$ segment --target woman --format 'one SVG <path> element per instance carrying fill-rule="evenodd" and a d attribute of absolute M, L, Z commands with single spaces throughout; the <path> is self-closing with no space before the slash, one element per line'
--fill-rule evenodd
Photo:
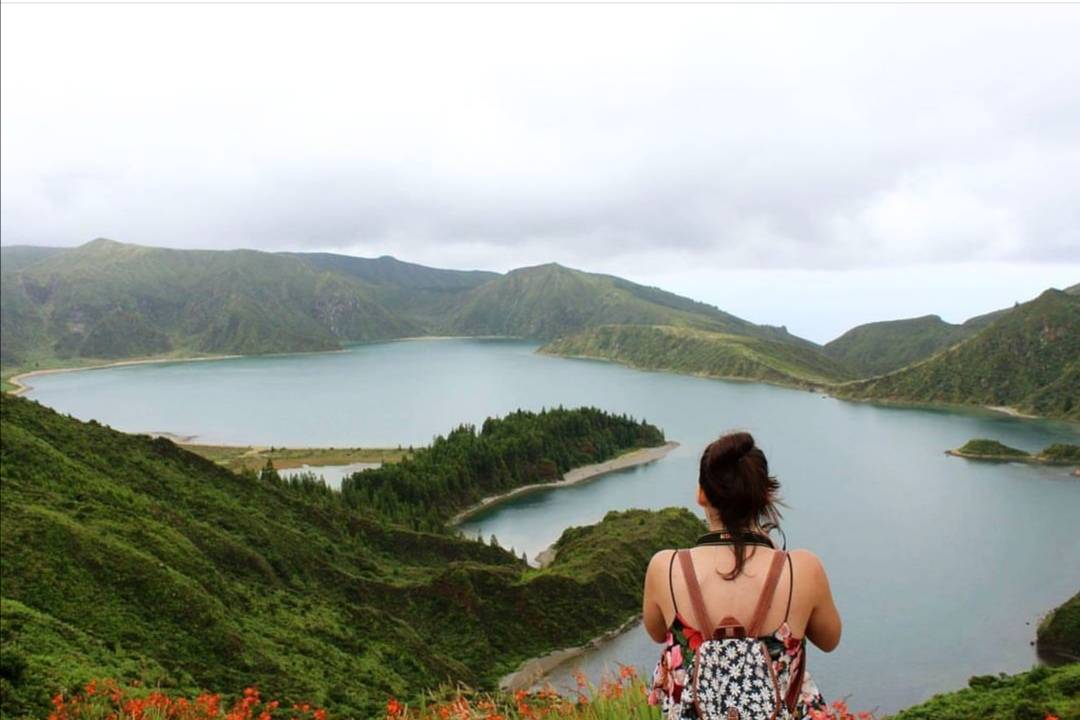
<path fill-rule="evenodd" d="M 814 554 L 803 549 L 787 553 L 773 548 L 767 533 L 781 518 L 777 508 L 779 483 L 768 474 L 767 460 L 749 433 L 739 432 L 723 436 L 708 446 L 701 457 L 697 501 L 705 511 L 710 532 L 687 552 L 668 550 L 657 552 L 648 566 L 644 588 L 643 617 L 646 630 L 655 641 L 666 644 L 655 677 L 651 702 L 663 701 L 665 716 L 696 717 L 694 707 L 682 708 L 679 697 L 694 663 L 694 654 L 704 641 L 742 635 L 762 639 L 769 656 L 762 661 L 771 664 L 784 708 L 780 717 L 804 718 L 811 710 L 824 708 L 824 702 L 805 669 L 805 639 L 828 653 L 840 643 L 841 623 L 823 566 Z"/>

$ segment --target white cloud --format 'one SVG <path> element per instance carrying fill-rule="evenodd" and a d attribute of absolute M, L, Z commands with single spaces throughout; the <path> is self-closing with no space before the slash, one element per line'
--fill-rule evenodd
<path fill-rule="evenodd" d="M 1074 189 L 1080 186 L 1080 8 L 1073 6 L 746 6 L 51 5 L 4 5 L 0 11 L 0 242 L 75 244 L 96 236 L 181 247 L 250 247 L 386 253 L 435 265 L 500 269 L 552 260 L 609 272 L 655 256 L 657 269 L 683 265 L 697 272 L 830 270 L 837 276 L 948 263 L 1022 263 L 1033 268 L 1080 264 L 1080 217 Z M 671 287 L 694 285 L 671 275 Z"/>

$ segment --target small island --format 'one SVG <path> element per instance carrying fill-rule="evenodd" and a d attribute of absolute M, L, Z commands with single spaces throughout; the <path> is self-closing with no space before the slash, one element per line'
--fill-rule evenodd
<path fill-rule="evenodd" d="M 1060 443 L 1050 445 L 1037 453 L 1031 453 L 1005 445 L 997 441 L 988 439 L 974 439 L 959 448 L 947 450 L 946 454 L 967 459 L 1002 462 L 1022 462 L 1047 465 L 1080 465 L 1080 445 Z"/>

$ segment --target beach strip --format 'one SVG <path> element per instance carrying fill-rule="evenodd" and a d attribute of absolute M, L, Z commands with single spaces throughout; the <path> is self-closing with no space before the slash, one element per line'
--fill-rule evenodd
<path fill-rule="evenodd" d="M 544 483 L 538 483 L 522 486 L 508 492 L 484 498 L 478 503 L 462 511 L 449 520 L 448 525 L 452 527 L 483 510 L 522 494 L 539 490 L 566 487 L 609 473 L 653 462 L 662 458 L 679 446 L 678 442 L 670 441 L 661 446 L 644 448 L 633 450 L 606 461 L 575 468 L 565 473 L 562 480 Z"/>

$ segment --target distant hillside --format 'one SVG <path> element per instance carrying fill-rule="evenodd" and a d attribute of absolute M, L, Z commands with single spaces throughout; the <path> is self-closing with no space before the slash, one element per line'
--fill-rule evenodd
<path fill-rule="evenodd" d="M 870 323 L 853 328 L 824 346 L 825 354 L 863 376 L 881 375 L 925 359 L 975 334 L 977 330 L 976 326 L 956 325 L 945 322 L 936 314 L 916 318 Z"/>
<path fill-rule="evenodd" d="M 370 287 L 342 275 L 319 271 L 298 259 L 253 251 L 205 251 L 160 249 L 96 240 L 3 275 L 3 334 L 0 358 L 5 364 L 28 365 L 36 361 L 75 359 L 112 359 L 151 355 L 238 354 L 335 349 L 344 341 L 376 340 L 418 333 L 418 327 L 381 307 Z"/>
<path fill-rule="evenodd" d="M 855 327 L 824 346 L 824 352 L 860 376 L 869 377 L 885 374 L 922 361 L 980 332 L 1019 305 L 1018 303 L 1011 308 L 1005 308 L 975 316 L 958 325 L 946 322 L 936 315 L 930 315 L 907 319 L 869 323 Z M 1064 290 L 1065 294 L 1080 295 L 1080 283 Z"/>
<path fill-rule="evenodd" d="M 723 378 L 743 378 L 796 386 L 831 384 L 851 377 L 844 367 L 814 349 L 760 338 L 665 325 L 608 325 L 585 330 L 573 335 L 555 340 L 542 347 L 541 351 L 549 354 L 607 359 L 646 369 L 664 370 Z"/>
<path fill-rule="evenodd" d="M 553 264 L 518 269 L 488 282 L 472 290 L 453 314 L 452 325 L 460 334 L 516 336 L 548 340 L 573 334 L 583 329 L 605 325 L 635 324 L 644 325 L 669 325 L 778 339 L 788 338 L 800 343 L 781 329 L 758 326 L 708 305 L 655 288 L 643 286 L 612 276 L 584 272 Z"/>
<path fill-rule="evenodd" d="M 928 360 L 881 377 L 842 385 L 836 389 L 837 395 L 861 399 L 1007 406 L 1035 414 L 1080 420 L 1080 297 L 1057 290 L 1048 290 L 1036 299 L 1001 314 L 982 331 L 956 346 Z"/>
<path fill-rule="evenodd" d="M 611 276 L 587 273 L 553 264 L 516 270 L 508 274 L 430 268 L 385 257 L 369 259 L 322 253 L 283 253 L 177 250 L 137 246 L 101 239 L 72 249 L 5 248 L 5 265 L 16 269 L 3 272 L 1 361 L 7 375 L 19 368 L 52 367 L 134 357 L 176 357 L 215 354 L 251 354 L 336 349 L 344 342 L 381 340 L 416 335 L 486 335 L 547 340 L 605 324 L 661 324 L 757 337 L 817 354 L 821 348 L 780 328 L 755 325 L 703 303 Z"/>
<path fill-rule="evenodd" d="M 95 423 L 81 423 L 27 400 L 4 395 L 0 397 L 0 475 L 4 497 L 0 509 L 0 641 L 3 645 L 0 709 L 5 717 L 45 717 L 53 693 L 68 693 L 94 678 L 111 677 L 193 694 L 206 690 L 230 693 L 253 684 L 268 695 L 326 706 L 334 717 L 381 717 L 389 695 L 410 701 L 444 681 L 489 689 L 524 659 L 583 642 L 617 626 L 640 610 L 640 586 L 651 554 L 664 546 L 691 544 L 704 526 L 684 509 L 610 513 L 601 524 L 573 531 L 573 547 L 565 547 L 547 569 L 532 570 L 506 550 L 450 534 L 417 532 L 392 523 L 369 508 L 352 506 L 321 485 L 283 482 L 271 476 L 237 475 L 161 439 L 122 434 Z M 497 440 L 486 448 L 480 476 L 499 484 L 510 478 L 526 479 L 544 465 L 544 448 L 558 449 L 545 429 L 521 415 L 505 428 L 491 420 Z M 588 428 L 622 427 L 624 419 L 590 414 L 582 420 Z M 444 454 L 441 476 L 456 477 L 466 456 Z M 464 436 L 435 442 L 471 446 Z M 577 435 L 583 448 L 591 435 Z"/>
<path fill-rule="evenodd" d="M 60 254 L 69 248 L 19 245 L 12 246 L 0 246 L 0 273 L 12 273 L 23 269 L 48 258 Z"/>
<path fill-rule="evenodd" d="M 462 271 L 433 268 L 406 262 L 387 256 L 371 259 L 325 253 L 290 253 L 319 270 L 336 273 L 361 281 L 370 286 L 375 297 L 384 307 L 416 324 L 424 334 L 453 334 L 449 319 L 455 307 L 460 304 L 469 290 L 499 277 L 498 273 L 482 271 Z"/>

